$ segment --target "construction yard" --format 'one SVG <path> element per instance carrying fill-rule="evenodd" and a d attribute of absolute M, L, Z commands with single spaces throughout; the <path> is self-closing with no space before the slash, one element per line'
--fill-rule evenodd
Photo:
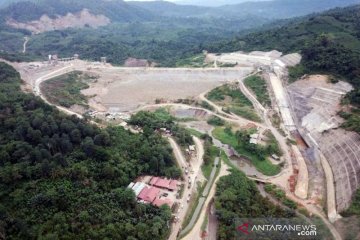
<path fill-rule="evenodd" d="M 332 201 L 337 202 L 335 207 L 339 213 L 349 207 L 353 194 L 359 186 L 360 182 L 360 136 L 353 132 L 347 132 L 339 128 L 343 120 L 337 114 L 341 109 L 340 102 L 342 97 L 353 88 L 347 83 L 340 81 L 334 84 L 330 83 L 327 76 L 315 75 L 291 84 L 288 88 L 289 94 L 291 97 L 294 114 L 298 123 L 299 129 L 303 134 L 304 138 L 311 147 L 320 149 L 323 155 L 329 163 L 331 168 L 335 184 L 335 194 L 336 198 Z M 319 159 L 320 155 L 315 158 Z"/>
<path fill-rule="evenodd" d="M 53 66 L 49 66 L 43 63 L 19 64 L 16 65 L 24 77 L 24 79 L 30 87 L 35 87 L 38 78 L 52 71 L 59 70 L 66 67 L 63 71 L 60 71 L 58 75 L 70 72 L 75 70 L 83 72 L 90 75 L 97 76 L 97 80 L 90 83 L 88 88 L 80 91 L 89 98 L 88 103 L 93 110 L 100 111 L 107 111 L 111 108 L 119 112 L 125 112 L 134 110 L 139 107 L 148 104 L 153 104 L 156 100 L 163 101 L 173 101 L 186 98 L 194 97 L 206 91 L 228 82 L 231 82 L 248 74 L 252 71 L 251 67 L 224 69 L 201 69 L 181 68 L 173 69 L 151 68 L 118 68 L 104 65 L 93 64 L 78 60 L 70 63 L 64 63 Z"/>

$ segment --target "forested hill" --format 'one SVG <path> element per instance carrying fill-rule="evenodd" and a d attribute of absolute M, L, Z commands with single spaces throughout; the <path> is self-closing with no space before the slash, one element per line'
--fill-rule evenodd
<path fill-rule="evenodd" d="M 273 0 L 271 1 L 247 1 L 241 4 L 222 6 L 217 9 L 227 12 L 229 16 L 230 15 L 250 13 L 258 16 L 262 16 L 271 19 L 278 19 L 291 18 L 305 15 L 317 12 L 321 12 L 327 10 L 337 7 L 344 7 L 348 6 L 352 4 L 357 4 L 360 2 L 357 0 Z"/>
<path fill-rule="evenodd" d="M 339 8 L 328 11 L 321 14 L 312 15 L 292 20 L 279 27 L 263 31 L 259 31 L 243 36 L 237 37 L 230 41 L 225 41 L 221 43 L 210 46 L 213 51 L 233 51 L 241 49 L 247 51 L 259 49 L 265 50 L 278 49 L 286 53 L 303 50 L 308 45 L 314 42 L 319 36 L 324 35 L 328 36 L 331 41 L 341 45 L 346 48 L 360 53 L 360 5 L 356 5 L 348 8 Z"/>
<path fill-rule="evenodd" d="M 89 9 L 91 13 L 104 15 L 114 21 L 120 22 L 143 21 L 158 19 L 162 16 L 185 18 L 192 17 L 206 18 L 211 17 L 225 19 L 243 19 L 250 16 L 256 19 L 279 19 L 295 17 L 326 10 L 336 7 L 342 7 L 358 3 L 358 0 L 280 0 L 266 1 L 246 2 L 238 4 L 231 2 L 233 4 L 216 7 L 193 6 L 191 5 L 180 5 L 165 1 L 153 1 L 149 2 L 143 1 L 126 2 L 122 0 L 113 0 L 109 1 L 105 0 L 9 0 L 2 4 L 0 7 L 6 7 L 0 12 L 0 16 L 10 17 L 21 22 L 39 19 L 44 14 L 52 17 L 56 15 L 65 15 L 68 13 L 75 13 L 85 9 Z"/>
<path fill-rule="evenodd" d="M 295 20 L 281 27 L 238 37 L 230 41 L 225 41 L 221 43 L 208 46 L 208 50 L 215 52 L 229 52 L 241 50 L 245 51 L 260 50 L 269 50 L 276 49 L 285 53 L 296 52 L 301 52 L 303 59 L 301 65 L 290 70 L 290 77 L 294 79 L 306 73 L 328 73 L 339 76 L 350 82 L 356 89 L 348 95 L 348 98 L 353 105 L 360 107 L 360 4 L 352 7 L 331 10 L 322 14 L 306 17 L 302 19 Z M 356 120 L 354 119 L 353 123 L 346 127 L 360 132 L 360 117 Z M 343 115 L 349 118 L 350 116 Z"/>
<path fill-rule="evenodd" d="M 145 135 L 134 135 L 121 128 L 101 129 L 75 117 L 67 117 L 38 98 L 20 91 L 20 78 L 18 73 L 10 66 L 0 62 L 0 239 L 166 239 L 169 230 L 166 226 L 171 216 L 170 208 L 166 207 L 159 209 L 150 205 L 138 204 L 132 191 L 126 190 L 126 186 L 139 175 L 144 174 L 179 176 L 179 171 L 173 162 L 172 152 L 167 142 L 159 134 L 149 130 Z"/>

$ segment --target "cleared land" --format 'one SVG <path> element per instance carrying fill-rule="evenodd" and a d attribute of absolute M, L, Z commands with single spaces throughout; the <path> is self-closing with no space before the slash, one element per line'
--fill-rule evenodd
<path fill-rule="evenodd" d="M 28 87 L 39 94 L 39 92 L 36 88 L 36 84 L 42 82 L 45 76 L 49 74 L 53 75 L 59 70 L 58 74 L 65 74 L 75 70 L 88 73 L 99 77 L 97 81 L 89 84 L 89 88 L 80 92 L 89 98 L 89 106 L 95 110 L 107 112 L 110 109 L 121 112 L 132 111 L 147 104 L 152 104 L 158 99 L 165 101 L 174 101 L 179 99 L 192 98 L 210 90 L 225 83 L 232 82 L 249 74 L 253 69 L 253 67 L 221 68 L 222 69 L 210 68 L 140 68 L 114 67 L 107 64 L 103 65 L 99 63 L 90 63 L 80 60 L 76 60 L 68 63 L 61 62 L 56 65 L 52 65 L 45 62 L 21 63 L 11 63 L 21 74 Z"/>
<path fill-rule="evenodd" d="M 107 108 L 115 108 L 119 111 L 131 111 L 142 105 L 154 103 L 156 99 L 161 99 L 165 101 L 173 101 L 179 99 L 189 98 L 197 96 L 202 93 L 218 86 L 226 82 L 233 81 L 248 74 L 252 69 L 247 68 L 236 68 L 238 69 L 226 70 L 222 69 L 218 70 L 214 69 L 207 70 L 199 69 L 121 69 L 118 70 L 112 69 L 91 70 L 100 76 L 98 83 L 90 84 L 90 88 L 83 91 L 84 95 L 97 95 L 96 102 L 103 105 Z"/>
<path fill-rule="evenodd" d="M 340 101 L 345 94 L 353 88 L 347 83 L 340 81 L 335 84 L 330 83 L 326 76 L 318 75 L 312 75 L 307 78 L 296 82 L 292 84 L 288 87 L 290 97 L 298 125 L 303 137 L 309 145 L 319 148 L 328 162 L 332 170 L 335 186 L 336 208 L 338 212 L 345 210 L 350 204 L 353 195 L 360 185 L 360 135 L 354 132 L 347 132 L 339 128 L 343 121 L 336 113 L 341 110 Z"/>

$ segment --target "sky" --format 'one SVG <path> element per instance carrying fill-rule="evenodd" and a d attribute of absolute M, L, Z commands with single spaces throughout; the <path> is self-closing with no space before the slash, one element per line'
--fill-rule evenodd
<path fill-rule="evenodd" d="M 207 6 L 218 6 L 226 4 L 234 4 L 243 2 L 256 1 L 261 1 L 259 0 L 165 0 L 167 1 L 182 4 L 198 5 Z M 124 0 L 127 1 L 155 1 L 153 0 Z M 264 0 L 266 1 L 268 0 Z"/>

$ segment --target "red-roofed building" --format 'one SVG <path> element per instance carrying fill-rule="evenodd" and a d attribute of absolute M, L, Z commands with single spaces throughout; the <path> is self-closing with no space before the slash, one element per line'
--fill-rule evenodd
<path fill-rule="evenodd" d="M 178 181 L 176 180 L 171 180 L 169 187 L 169 190 L 174 191 L 177 189 Z"/>
<path fill-rule="evenodd" d="M 160 178 L 156 183 L 155 186 L 162 188 L 168 189 L 170 184 L 170 180 L 166 179 L 164 179 Z"/>
<path fill-rule="evenodd" d="M 155 185 L 156 183 L 159 179 L 159 177 L 152 177 L 151 182 L 150 180 L 150 185 Z"/>
<path fill-rule="evenodd" d="M 144 188 L 143 189 L 140 193 L 139 192 L 138 198 L 142 200 L 144 200 L 145 199 L 150 188 L 146 187 Z"/>
<path fill-rule="evenodd" d="M 151 187 L 149 188 L 145 187 L 140 193 L 138 196 L 139 199 L 149 203 L 151 203 L 156 199 L 160 192 L 160 189 L 159 189 L 155 187 Z"/>
<path fill-rule="evenodd" d="M 152 177 L 152 178 L 149 184 L 153 186 L 155 186 L 159 188 L 166 189 L 172 191 L 176 190 L 177 188 L 178 181 L 176 180 L 167 179 L 158 177 Z"/>
<path fill-rule="evenodd" d="M 156 198 L 154 202 L 153 203 L 154 206 L 161 207 L 161 206 L 166 204 L 171 208 L 173 206 L 173 202 L 169 199 L 165 198 L 167 199 L 164 199 Z"/>

